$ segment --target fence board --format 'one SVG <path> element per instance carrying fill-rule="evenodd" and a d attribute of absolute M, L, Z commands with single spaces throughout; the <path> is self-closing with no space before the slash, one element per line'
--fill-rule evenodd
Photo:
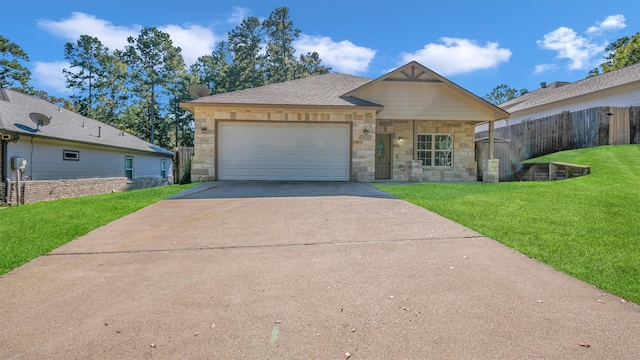
<path fill-rule="evenodd" d="M 630 131 L 627 129 L 630 129 L 629 116 L 629 108 L 611 107 L 608 112 L 613 115 L 608 116 L 610 123 L 610 144 L 630 144 Z"/>
<path fill-rule="evenodd" d="M 598 145 L 598 134 L 599 124 L 598 126 L 599 120 L 599 113 L 598 108 L 589 109 L 589 128 L 588 126 L 589 134 L 589 140 L 586 147 L 593 147 Z"/>
<path fill-rule="evenodd" d="M 174 158 L 174 182 L 179 183 L 182 179 L 186 170 L 186 166 L 188 165 L 192 155 L 194 151 L 194 147 L 179 147 L 175 149 Z"/>
<path fill-rule="evenodd" d="M 634 107 L 629 107 L 630 138 L 630 144 L 640 144 L 640 107 Z"/>
<path fill-rule="evenodd" d="M 609 116 L 605 115 L 609 112 L 609 107 L 600 107 L 599 109 L 598 140 L 598 145 L 606 145 L 610 144 L 610 129 L 609 131 L 610 125 Z"/>

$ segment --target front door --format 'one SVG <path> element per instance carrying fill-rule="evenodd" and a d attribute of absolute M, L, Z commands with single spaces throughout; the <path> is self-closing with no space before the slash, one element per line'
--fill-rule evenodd
<path fill-rule="evenodd" d="M 375 157 L 375 179 L 391 179 L 391 168 L 392 164 L 391 159 L 391 150 L 392 146 L 391 139 L 391 134 L 376 134 Z"/>

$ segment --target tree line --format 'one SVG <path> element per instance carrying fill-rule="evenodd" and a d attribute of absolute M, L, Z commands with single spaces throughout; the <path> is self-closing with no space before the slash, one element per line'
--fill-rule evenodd
<path fill-rule="evenodd" d="M 262 22 L 256 17 L 248 17 L 229 32 L 227 40 L 219 42 L 211 54 L 202 56 L 192 65 L 186 66 L 179 47 L 175 46 L 168 34 L 154 27 L 145 27 L 137 36 L 128 38 L 126 47 L 111 51 L 98 38 L 83 34 L 76 42 L 69 42 L 64 45 L 64 56 L 71 66 L 63 70 L 67 88 L 74 94 L 68 99 L 52 96 L 29 85 L 31 73 L 24 63 L 29 61 L 28 55 L 17 45 L 0 35 L 0 87 L 14 89 L 57 104 L 83 115 L 106 123 L 165 148 L 176 146 L 193 146 L 193 114 L 179 107 L 179 103 L 193 99 L 187 90 L 190 84 L 198 83 L 207 86 L 212 94 L 216 94 L 291 80 L 330 72 L 330 68 L 322 65 L 318 54 L 313 52 L 296 56 L 293 43 L 301 33 L 290 18 L 288 7 L 278 7 Z"/>

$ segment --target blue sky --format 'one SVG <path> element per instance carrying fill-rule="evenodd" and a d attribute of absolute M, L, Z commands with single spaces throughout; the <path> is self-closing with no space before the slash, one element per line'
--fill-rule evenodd
<path fill-rule="evenodd" d="M 136 36 L 141 28 L 154 26 L 170 34 L 174 44 L 181 47 L 187 65 L 202 55 L 209 54 L 217 43 L 246 16 L 255 16 L 264 20 L 275 7 L 287 6 L 295 26 L 303 32 L 295 46 L 298 54 L 316 50 L 325 64 L 333 71 L 374 78 L 414 59 L 479 96 L 489 93 L 496 85 L 503 84 L 519 89 L 536 90 L 541 82 L 576 81 L 584 78 L 590 70 L 598 65 L 608 44 L 623 36 L 631 36 L 640 30 L 640 2 L 636 0 L 493 0 L 489 1 L 471 0 L 313 0 L 226 0 L 203 1 L 143 0 L 0 0 L 0 34 L 22 47 L 29 55 L 33 86 L 58 96 L 68 96 L 61 71 L 66 65 L 63 49 L 66 42 L 74 42 L 83 34 L 97 37 L 111 49 L 120 49 L 125 45 L 127 36 Z"/>

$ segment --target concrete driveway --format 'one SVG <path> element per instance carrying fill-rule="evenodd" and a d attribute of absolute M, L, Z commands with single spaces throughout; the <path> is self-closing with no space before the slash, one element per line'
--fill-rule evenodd
<path fill-rule="evenodd" d="M 362 183 L 253 183 L 208 182 L 170 199 L 165 200 L 96 230 L 0 278 L 0 359 L 420 359 L 439 358 L 472 359 L 638 359 L 640 348 L 640 307 L 562 274 L 440 216 L 384 194 Z"/>

